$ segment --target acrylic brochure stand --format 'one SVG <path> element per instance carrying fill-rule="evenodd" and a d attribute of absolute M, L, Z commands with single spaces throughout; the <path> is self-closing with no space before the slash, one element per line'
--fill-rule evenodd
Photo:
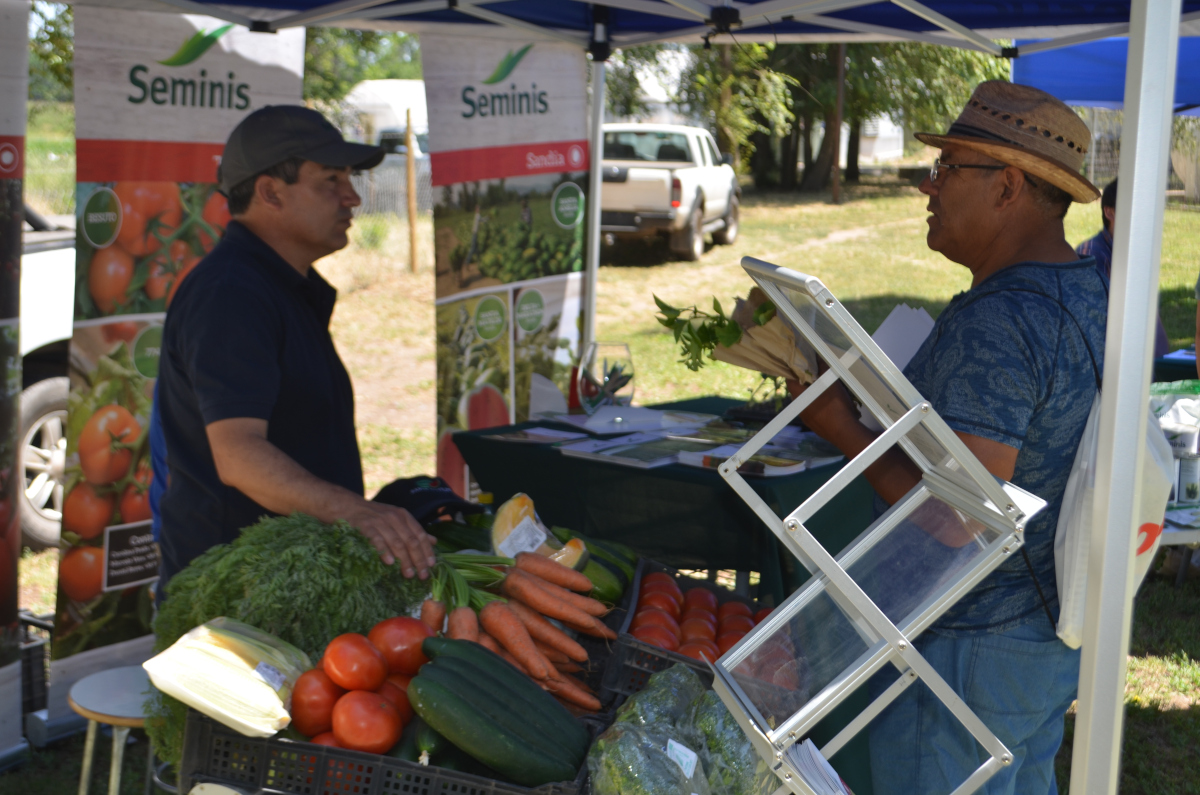
<path fill-rule="evenodd" d="M 1013 759 L 1009 751 L 911 645 L 913 639 L 1022 545 L 1025 522 L 1046 505 L 1042 500 L 991 475 L 818 279 L 748 257 L 741 264 L 767 295 L 802 346 L 805 342 L 830 368 L 721 467 L 718 471 L 814 577 L 716 663 L 714 688 L 763 757 L 784 783 L 779 793 L 815 794 L 787 753 L 828 713 L 889 663 L 898 670 L 897 680 L 819 751 L 828 760 L 912 683 L 921 680 L 990 755 L 953 795 L 968 795 Z M 790 514 L 781 520 L 737 472 L 739 467 L 839 379 L 862 406 L 864 421 L 871 417 L 883 430 L 875 441 Z M 808 519 L 884 453 L 896 445 L 922 470 L 919 483 L 836 557 L 831 556 L 804 526 Z"/>

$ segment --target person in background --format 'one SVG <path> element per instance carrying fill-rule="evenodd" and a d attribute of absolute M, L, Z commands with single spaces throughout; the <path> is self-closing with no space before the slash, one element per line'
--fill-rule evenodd
<path fill-rule="evenodd" d="M 1117 180 L 1113 179 L 1104 189 L 1101 196 L 1102 228 L 1095 236 L 1081 243 L 1076 249 L 1077 254 L 1082 257 L 1090 256 L 1095 258 L 1098 270 L 1111 282 L 1111 265 L 1117 191 Z M 1158 358 L 1166 355 L 1169 351 L 1169 342 L 1159 313 L 1156 318 L 1156 327 L 1153 357 Z"/>

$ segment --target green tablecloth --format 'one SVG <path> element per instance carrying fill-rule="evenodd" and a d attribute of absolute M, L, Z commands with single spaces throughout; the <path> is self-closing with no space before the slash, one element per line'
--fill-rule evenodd
<path fill-rule="evenodd" d="M 676 567 L 732 569 L 761 572 L 760 597 L 769 597 L 776 605 L 809 576 L 717 472 L 678 464 L 647 470 L 564 456 L 551 446 L 491 440 L 489 436 L 512 428 L 497 428 L 455 434 L 455 441 L 481 487 L 494 494 L 497 504 L 519 492 L 530 494 L 543 521 L 628 545 L 647 557 Z M 872 490 L 861 477 L 812 518 L 807 527 L 835 555 L 872 521 Z M 778 478 L 750 478 L 746 480 L 781 517 L 799 505 L 841 467 L 837 464 Z M 718 414 L 738 402 L 717 397 L 656 406 Z"/>

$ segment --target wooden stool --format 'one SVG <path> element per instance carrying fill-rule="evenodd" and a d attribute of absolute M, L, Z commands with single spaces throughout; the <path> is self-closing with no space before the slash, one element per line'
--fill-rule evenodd
<path fill-rule="evenodd" d="M 152 687 L 142 666 L 126 666 L 96 673 L 79 680 L 71 688 L 68 700 L 73 710 L 89 720 L 85 744 L 83 762 L 78 794 L 87 795 L 89 787 L 97 725 L 103 723 L 113 727 L 113 749 L 109 781 L 109 795 L 119 795 L 123 756 L 130 728 L 142 728 L 144 723 L 144 702 Z"/>

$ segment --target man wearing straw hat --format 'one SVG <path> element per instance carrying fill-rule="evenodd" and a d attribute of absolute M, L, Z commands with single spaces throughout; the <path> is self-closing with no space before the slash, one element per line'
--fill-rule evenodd
<path fill-rule="evenodd" d="M 1080 654 L 1056 638 L 1057 602 L 1053 544 L 1063 494 L 1103 367 L 1108 282 L 1091 257 L 1080 258 L 1065 239 L 1062 222 L 1072 201 L 1093 202 L 1100 192 L 1080 174 L 1090 137 L 1087 127 L 1066 104 L 1036 89 L 993 80 L 980 84 L 946 135 L 916 134 L 918 139 L 942 151 L 920 190 L 928 196 L 928 247 L 971 270 L 971 288 L 953 298 L 904 372 L 990 472 L 1043 498 L 1048 506 L 1027 524 L 1023 555 L 1013 555 L 913 643 L 1014 755 L 980 792 L 1057 794 L 1053 760 L 1063 737 L 1063 717 L 1076 695 Z M 951 792 L 986 760 L 985 752 L 925 686 L 910 688 L 872 723 L 870 738 L 875 793 Z M 851 457 L 874 439 L 842 389 L 830 389 L 802 416 L 807 424 Z M 866 472 L 882 500 L 893 504 L 918 482 L 920 472 L 896 447 Z M 890 681 L 871 683 L 876 696 Z"/>

